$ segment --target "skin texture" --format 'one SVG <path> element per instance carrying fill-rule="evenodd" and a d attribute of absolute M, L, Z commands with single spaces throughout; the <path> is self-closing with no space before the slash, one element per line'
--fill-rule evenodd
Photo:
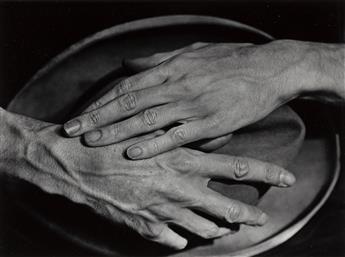
<path fill-rule="evenodd" d="M 64 124 L 65 133 L 72 137 L 84 134 L 85 143 L 90 146 L 101 146 L 123 141 L 136 135 L 175 125 L 160 136 L 131 146 L 126 152 L 131 159 L 142 159 L 151 157 L 189 143 L 227 136 L 238 129 L 258 121 L 283 104 L 301 95 L 333 102 L 344 99 L 344 46 L 338 45 L 294 41 L 288 40 L 279 40 L 264 45 L 199 43 L 167 53 L 161 53 L 148 57 L 124 62 L 127 67 L 141 72 L 120 82 L 114 88 L 93 104 L 80 116 Z"/>
<path fill-rule="evenodd" d="M 278 186 L 284 187 L 292 185 L 296 179 L 291 173 L 277 166 L 247 158 L 204 153 L 186 148 L 179 148 L 149 159 L 132 161 L 125 157 L 125 151 L 130 145 L 160 136 L 162 131 L 131 139 L 118 144 L 102 147 L 92 148 L 84 146 L 78 138 L 69 139 L 61 136 L 61 126 L 43 122 L 7 112 L 0 109 L 1 128 L 0 163 L 0 170 L 11 176 L 18 177 L 36 185 L 46 192 L 61 195 L 75 202 L 87 205 L 99 214 L 115 222 L 128 227 L 150 240 L 179 250 L 186 246 L 187 240 L 169 228 L 168 224 L 175 224 L 203 238 L 216 238 L 232 232 L 227 228 L 219 227 L 214 223 L 194 212 L 196 210 L 231 223 L 244 223 L 250 225 L 263 225 L 268 217 L 259 209 L 225 197 L 208 188 L 207 184 L 211 178 L 250 181 L 259 181 Z"/>

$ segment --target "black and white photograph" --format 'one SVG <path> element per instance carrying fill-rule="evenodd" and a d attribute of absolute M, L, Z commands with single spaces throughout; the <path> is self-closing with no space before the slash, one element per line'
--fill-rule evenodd
<path fill-rule="evenodd" d="M 345 1 L 341 0 L 160 0 L 0 0 L 0 257 L 90 257 L 103 256 L 126 257 L 299 257 L 345 257 Z"/>

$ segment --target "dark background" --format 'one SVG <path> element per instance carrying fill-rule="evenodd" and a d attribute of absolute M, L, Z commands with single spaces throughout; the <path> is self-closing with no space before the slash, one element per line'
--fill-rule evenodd
<path fill-rule="evenodd" d="M 344 42 L 344 23 L 345 1 L 277 1 L 273 2 L 267 1 L 219 1 L 151 2 L 84 2 L 80 1 L 74 2 L 0 2 L 0 106 L 4 108 L 9 101 L 34 73 L 54 56 L 73 43 L 93 33 L 116 24 L 140 18 L 171 14 L 198 14 L 218 16 L 233 19 L 261 29 L 277 38 L 287 38 L 299 40 L 330 42 Z M 326 204 L 316 216 L 299 233 L 282 245 L 262 256 L 345 256 L 345 179 L 343 174 L 335 190 Z M 339 109 L 335 109 L 334 114 L 338 122 L 345 114 Z M 339 123 L 339 130 L 344 127 Z"/>

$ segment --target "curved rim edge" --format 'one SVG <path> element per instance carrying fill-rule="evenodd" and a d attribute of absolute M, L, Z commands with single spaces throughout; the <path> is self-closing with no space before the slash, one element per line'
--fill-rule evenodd
<path fill-rule="evenodd" d="M 135 20 L 111 27 L 95 33 L 83 39 L 72 45 L 52 59 L 38 71 L 36 73 L 15 96 L 10 102 L 7 107 L 7 109 L 11 110 L 20 96 L 34 81 L 45 74 L 73 53 L 81 50 L 101 40 L 107 39 L 115 34 L 118 35 L 136 30 L 147 28 L 157 28 L 170 25 L 197 24 L 210 24 L 228 26 L 239 28 L 262 35 L 263 36 L 270 40 L 275 40 L 272 36 L 260 30 L 248 25 L 236 21 L 212 16 L 192 15 L 168 15 Z M 322 197 L 320 201 L 309 213 L 299 221 L 289 227 L 285 230 L 268 239 L 263 242 L 248 248 L 235 252 L 229 254 L 231 255 L 221 255 L 218 257 L 241 256 L 251 256 L 259 254 L 269 250 L 283 243 L 289 239 L 304 227 L 309 221 L 319 210 L 330 196 L 338 180 L 340 173 L 340 146 L 339 135 L 335 134 L 336 154 L 336 165 L 333 178 L 323 197 Z"/>
<path fill-rule="evenodd" d="M 248 25 L 235 21 L 218 17 L 198 15 L 168 15 L 166 16 L 160 16 L 142 19 L 131 21 L 108 28 L 95 33 L 73 44 L 61 53 L 54 57 L 45 65 L 34 74 L 33 76 L 14 97 L 7 106 L 6 109 L 11 110 L 14 106 L 16 101 L 31 84 L 42 76 L 44 75 L 61 62 L 72 54 L 77 52 L 99 41 L 106 39 L 115 35 L 119 35 L 137 30 L 151 28 L 157 28 L 166 26 L 190 24 L 203 24 L 227 26 L 238 28 L 261 35 L 269 40 L 274 40 L 274 37 L 263 31 Z"/>

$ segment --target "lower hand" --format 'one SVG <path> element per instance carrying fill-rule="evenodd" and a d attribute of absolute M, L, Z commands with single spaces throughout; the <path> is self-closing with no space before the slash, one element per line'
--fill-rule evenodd
<path fill-rule="evenodd" d="M 104 147 L 90 148 L 82 145 L 79 138 L 69 139 L 61 137 L 59 133 L 61 127 L 1 111 L 2 124 L 6 124 L 7 138 L 16 140 L 17 151 L 11 153 L 4 142 L 1 147 L 1 167 L 11 174 L 35 184 L 47 192 L 62 195 L 75 202 L 85 204 L 101 215 L 117 223 L 124 224 L 148 239 L 178 249 L 185 248 L 187 240 L 168 227 L 168 224 L 175 224 L 203 238 L 217 238 L 230 232 L 229 228 L 219 227 L 214 223 L 194 212 L 195 209 L 231 223 L 242 223 L 252 225 L 263 225 L 268 217 L 257 208 L 223 196 L 206 187 L 211 178 L 247 181 L 259 181 L 282 187 L 293 185 L 294 179 L 292 174 L 277 166 L 248 158 L 204 153 L 184 148 L 179 148 L 150 159 L 132 161 L 125 158 L 124 153 L 129 146 L 147 140 L 155 139 L 160 136 L 160 132 L 125 141 L 119 144 Z M 8 141 L 9 145 L 15 143 Z"/>

